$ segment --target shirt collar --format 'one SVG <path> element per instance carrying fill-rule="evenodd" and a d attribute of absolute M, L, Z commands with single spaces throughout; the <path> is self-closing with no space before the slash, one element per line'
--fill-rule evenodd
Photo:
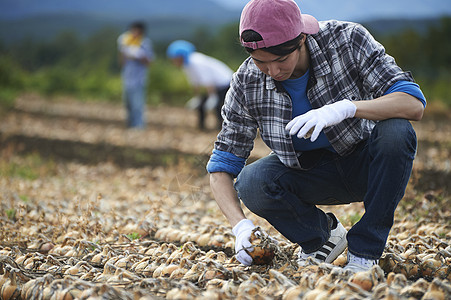
<path fill-rule="evenodd" d="M 265 74 L 264 75 L 266 79 L 265 80 L 266 89 L 270 90 L 275 88 L 279 85 L 276 85 L 276 81 L 269 76 Z"/>
<path fill-rule="evenodd" d="M 307 35 L 306 44 L 309 50 L 310 54 L 310 67 L 313 71 L 315 77 L 323 76 L 330 73 L 331 69 L 325 54 L 318 44 L 314 37 L 311 35 Z"/>

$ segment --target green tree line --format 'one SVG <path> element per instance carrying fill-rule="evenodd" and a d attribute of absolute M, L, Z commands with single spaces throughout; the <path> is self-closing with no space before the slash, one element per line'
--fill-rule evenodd
<path fill-rule="evenodd" d="M 116 40 L 119 33 L 116 29 L 106 28 L 83 40 L 72 32 L 64 32 L 51 41 L 38 41 L 28 38 L 13 44 L 0 43 L 0 102 L 7 105 L 12 103 L 16 95 L 23 92 L 32 91 L 51 96 L 61 94 L 69 94 L 81 99 L 99 99 L 107 101 L 121 101 L 122 92 L 119 66 L 117 60 Z M 440 20 L 439 25 L 432 26 L 422 33 L 412 30 L 406 30 L 391 35 L 375 36 L 386 48 L 387 52 L 392 55 L 403 69 L 411 71 L 425 94 L 429 102 L 438 101 L 451 108 L 451 96 L 449 92 L 451 81 L 451 18 L 445 17 Z M 172 105 L 182 105 L 191 95 L 191 90 L 182 71 L 172 66 L 165 56 L 165 50 L 169 42 L 154 42 L 154 49 L 156 53 L 156 60 L 151 64 L 148 88 L 148 103 L 153 104 L 166 103 Z M 213 33 L 206 28 L 200 28 L 188 39 L 194 43 L 199 51 L 217 58 L 228 64 L 234 70 L 248 56 L 237 40 L 238 24 L 230 24 Z"/>
<path fill-rule="evenodd" d="M 429 102 L 434 101 L 444 103 L 447 107 L 451 107 L 451 95 L 450 91 L 451 81 L 451 17 L 445 17 L 440 20 L 439 26 L 430 26 L 424 34 L 413 30 L 406 30 L 398 34 L 381 37 L 380 40 L 385 47 L 387 52 L 395 58 L 398 64 L 405 70 L 412 71 L 415 79 L 420 85 L 425 95 Z"/>

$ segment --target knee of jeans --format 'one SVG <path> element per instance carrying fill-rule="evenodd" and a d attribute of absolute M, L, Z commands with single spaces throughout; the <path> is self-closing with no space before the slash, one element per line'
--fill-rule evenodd
<path fill-rule="evenodd" d="M 245 166 L 238 176 L 235 184 L 235 188 L 241 201 L 244 203 L 249 210 L 258 215 L 262 215 L 266 209 L 269 204 L 268 201 L 270 201 L 266 192 L 268 184 L 268 179 L 264 172 L 262 172 L 256 168 L 251 165 Z"/>
<path fill-rule="evenodd" d="M 377 147 L 379 153 L 383 153 L 389 155 L 403 155 L 405 154 L 413 158 L 416 152 L 417 141 L 415 132 L 410 122 L 404 119 L 390 119 L 378 122 L 373 132 L 375 136 L 372 136 L 374 143 Z"/>

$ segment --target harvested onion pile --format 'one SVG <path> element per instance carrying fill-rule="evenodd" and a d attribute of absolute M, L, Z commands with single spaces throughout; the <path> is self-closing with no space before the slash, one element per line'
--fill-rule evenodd
<path fill-rule="evenodd" d="M 35 155 L 17 156 L 14 148 L 2 148 L 0 159 L 0 294 L 2 299 L 217 299 L 451 299 L 451 198 L 439 187 L 426 193 L 415 190 L 416 184 L 431 184 L 425 179 L 413 181 L 396 212 L 395 222 L 379 265 L 368 271 L 355 274 L 345 273 L 341 267 L 347 262 L 345 252 L 332 264 L 316 264 L 313 260 L 304 267 L 297 267 L 296 258 L 299 247 L 278 234 L 267 222 L 245 211 L 253 222 L 280 242 L 275 246 L 264 238 L 255 238 L 256 259 L 262 259 L 262 264 L 244 268 L 233 257 L 234 239 L 229 225 L 212 198 L 204 171 L 205 162 L 183 163 L 166 167 L 120 168 L 109 162 L 93 166 L 76 163 L 47 161 Z M 175 139 L 173 133 L 154 128 L 148 133 L 126 133 L 118 127 L 107 128 L 100 123 L 90 124 L 72 119 L 67 130 L 65 120 L 57 130 L 45 130 L 48 123 L 54 125 L 55 119 L 38 119 L 37 114 L 23 115 L 11 113 L 0 126 L 3 132 L 13 133 L 31 130 L 32 134 L 44 133 L 53 138 L 67 137 L 75 129 L 74 136 L 83 136 L 82 143 L 104 137 L 104 143 L 114 141 L 119 145 L 127 145 L 135 139 L 138 144 L 148 144 L 157 132 L 159 142 L 166 140 L 176 145 L 186 132 L 183 126 L 171 128 L 180 131 Z M 446 172 L 449 150 L 443 146 L 433 151 L 422 151 L 415 164 L 423 169 L 440 167 Z M 333 211 L 348 230 L 364 210 L 360 203 L 346 206 L 324 207 L 325 211 Z M 207 135 L 206 142 L 179 142 L 184 146 L 195 144 L 203 150 L 212 140 Z M 442 140 L 445 134 L 430 135 L 434 130 L 420 132 Z M 35 102 L 29 101 L 21 109 Z M 66 115 L 73 116 L 77 113 L 73 111 Z M 103 111 L 104 103 L 97 107 Z"/>
<path fill-rule="evenodd" d="M 416 208 L 408 206 L 399 208 L 407 217 L 398 216 L 379 266 L 368 272 L 349 274 L 336 266 L 345 262 L 345 253 L 338 258 L 334 264 L 311 264 L 302 268 L 296 267 L 295 258 L 299 248 L 282 237 L 264 221 L 250 215 L 261 228 L 280 241 L 278 245 L 272 247 L 266 238 L 255 237 L 255 250 L 271 249 L 265 264 L 246 267 L 239 264 L 233 257 L 233 237 L 227 223 L 206 191 L 191 197 L 188 187 L 182 187 L 175 193 L 169 193 L 157 185 L 165 186 L 174 174 L 171 169 L 129 169 L 124 172 L 109 164 L 91 167 L 69 163 L 68 167 L 57 166 L 54 176 L 45 181 L 37 180 L 1 179 L 2 212 L 6 212 L 11 207 L 18 207 L 13 218 L 2 217 L 1 222 L 3 245 L 0 250 L 0 282 L 2 299 L 33 299 L 39 296 L 45 299 L 85 299 L 99 297 L 110 299 L 148 299 L 153 296 L 173 299 L 250 298 L 254 297 L 292 299 L 302 296 L 308 300 L 316 297 L 355 298 L 375 298 L 392 297 L 401 299 L 414 298 L 434 299 L 440 296 L 449 298 L 451 294 L 451 253 L 449 225 L 432 221 L 444 217 L 431 213 L 419 220 L 412 220 L 408 211 Z M 431 212 L 437 212 L 441 203 L 428 200 L 432 195 L 425 195 L 423 206 Z M 203 188 L 208 184 L 205 178 L 199 176 L 192 184 Z M 89 194 L 93 189 L 103 194 Z M 158 179 L 152 181 L 156 173 L 161 174 Z M 153 189 L 161 192 L 149 193 Z"/>

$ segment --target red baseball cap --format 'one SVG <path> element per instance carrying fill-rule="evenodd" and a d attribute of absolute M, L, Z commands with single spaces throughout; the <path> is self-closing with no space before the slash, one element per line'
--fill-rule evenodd
<path fill-rule="evenodd" d="M 295 38 L 302 33 L 311 34 L 316 34 L 319 30 L 319 23 L 312 15 L 302 14 L 296 2 L 292 0 L 251 0 L 243 9 L 240 20 L 240 26 L 239 30 L 241 43 L 244 47 L 248 47 L 253 49 L 266 48 L 282 44 Z M 242 33 L 247 30 L 252 30 L 260 34 L 263 39 L 255 42 L 244 42 L 241 38 Z"/>

